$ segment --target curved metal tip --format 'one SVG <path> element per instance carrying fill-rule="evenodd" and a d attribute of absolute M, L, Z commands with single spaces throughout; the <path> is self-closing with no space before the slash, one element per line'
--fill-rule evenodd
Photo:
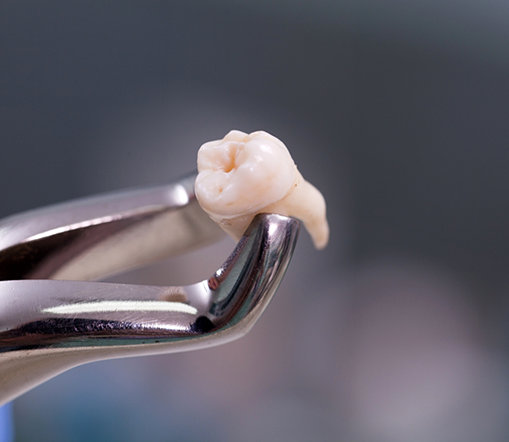
<path fill-rule="evenodd" d="M 102 359 L 192 350 L 228 342 L 244 335 L 255 323 L 271 300 L 289 264 L 298 237 L 299 223 L 294 219 L 272 214 L 261 214 L 256 217 L 226 262 L 210 279 L 186 287 L 163 287 L 72 281 L 32 280 L 0 281 L 0 403 L 9 401 L 37 385 L 74 366 Z"/>

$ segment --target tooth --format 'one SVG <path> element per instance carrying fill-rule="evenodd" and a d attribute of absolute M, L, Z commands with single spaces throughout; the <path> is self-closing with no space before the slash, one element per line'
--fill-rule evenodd
<path fill-rule="evenodd" d="M 259 131 L 248 134 L 240 131 L 232 130 L 221 140 L 213 141 L 203 144 L 198 153 L 198 174 L 195 185 L 195 193 L 201 206 L 215 222 L 236 240 L 240 239 L 255 215 L 259 213 L 275 213 L 300 219 L 310 234 L 316 249 L 322 249 L 328 244 L 329 230 L 327 221 L 325 200 L 320 192 L 302 177 L 285 145 L 277 138 L 263 131 Z"/>

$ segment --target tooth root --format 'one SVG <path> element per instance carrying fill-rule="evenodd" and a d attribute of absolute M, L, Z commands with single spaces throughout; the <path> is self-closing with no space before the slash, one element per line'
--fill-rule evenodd
<path fill-rule="evenodd" d="M 280 214 L 297 218 L 303 222 L 311 237 L 314 245 L 316 249 L 321 250 L 327 245 L 329 237 L 329 228 L 326 216 L 326 208 L 325 199 L 319 190 L 303 178 L 301 174 L 297 172 L 298 175 L 294 189 L 283 199 L 265 208 L 267 212 Z"/>
<path fill-rule="evenodd" d="M 252 214 L 242 215 L 237 217 L 229 218 L 219 218 L 209 214 L 210 218 L 214 221 L 231 237 L 236 241 L 239 241 L 242 236 L 257 213 L 250 213 Z M 258 213 L 264 213 L 263 211 Z"/>
<path fill-rule="evenodd" d="M 261 131 L 248 134 L 238 131 L 232 131 L 222 140 L 207 143 L 202 146 L 198 155 L 198 166 L 199 174 L 196 181 L 196 195 L 201 206 L 222 229 L 236 240 L 240 239 L 255 215 L 259 213 L 275 213 L 300 219 L 311 235 L 315 248 L 322 249 L 328 244 L 329 229 L 326 217 L 326 205 L 322 195 L 315 187 L 305 180 L 297 169 L 286 147 L 281 141 L 271 135 Z M 228 196 L 221 195 L 224 186 L 228 186 Z M 236 164 L 238 152 L 243 152 L 239 164 Z M 231 160 L 233 149 L 235 149 L 235 163 Z M 226 177 L 225 169 L 233 174 Z"/>

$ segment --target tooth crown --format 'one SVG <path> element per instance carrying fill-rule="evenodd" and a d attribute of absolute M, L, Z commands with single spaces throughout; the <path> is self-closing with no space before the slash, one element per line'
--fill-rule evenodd
<path fill-rule="evenodd" d="M 213 141 L 203 144 L 198 153 L 198 176 L 195 187 L 197 197 L 203 209 L 214 217 L 230 218 L 252 213 L 266 206 L 282 199 L 291 190 L 296 178 L 297 170 L 292 158 L 284 144 L 279 140 L 266 132 L 260 131 L 249 134 L 235 130 L 228 133 L 223 140 Z"/>

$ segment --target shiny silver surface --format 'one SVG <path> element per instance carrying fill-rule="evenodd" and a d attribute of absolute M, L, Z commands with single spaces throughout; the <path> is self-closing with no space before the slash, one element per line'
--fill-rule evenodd
<path fill-rule="evenodd" d="M 212 241 L 224 234 L 220 228 L 201 210 L 194 196 L 194 173 L 172 184 L 141 189 L 122 191 L 73 201 L 23 213 L 0 220 L 0 280 L 33 279 L 92 280 L 146 264 L 150 262 Z"/>
<path fill-rule="evenodd" d="M 112 358 L 192 350 L 221 344 L 240 337 L 249 331 L 269 303 L 289 264 L 298 235 L 299 223 L 294 219 L 272 214 L 258 214 L 223 266 L 208 280 L 184 287 L 165 287 L 74 281 L 68 279 L 90 279 L 120 271 L 210 241 L 219 234 L 219 229 L 201 210 L 194 199 L 191 176 L 173 185 L 128 192 L 74 202 L 8 218 L 0 223 L 0 332 L 0 403 L 4 403 L 63 371 L 84 363 Z"/>

